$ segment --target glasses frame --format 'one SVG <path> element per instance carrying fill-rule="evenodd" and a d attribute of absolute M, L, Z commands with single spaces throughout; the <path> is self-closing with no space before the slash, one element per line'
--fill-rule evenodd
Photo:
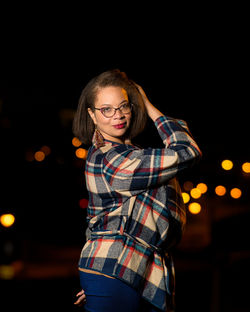
<path fill-rule="evenodd" d="M 125 114 L 129 114 L 132 110 L 133 105 L 132 103 L 128 103 L 130 107 L 130 112 L 126 113 L 123 113 L 121 110 L 122 106 L 126 104 L 124 102 L 124 104 L 117 108 L 112 107 L 114 113 L 113 114 L 113 115 L 108 117 L 106 116 L 105 115 L 103 111 L 103 109 L 104 109 L 107 107 L 99 108 L 94 107 L 95 110 L 99 110 L 105 118 L 113 118 L 111 117 L 115 116 L 117 110 L 121 111 L 120 112 L 120 113 Z"/>

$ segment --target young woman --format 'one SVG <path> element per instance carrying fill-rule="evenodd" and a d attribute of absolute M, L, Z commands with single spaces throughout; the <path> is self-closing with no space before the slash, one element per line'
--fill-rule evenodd
<path fill-rule="evenodd" d="M 79 262 L 80 281 L 83 291 L 78 294 L 79 298 L 77 304 L 86 298 L 85 310 L 93 312 L 154 311 L 173 311 L 174 269 L 170 249 L 179 242 L 185 222 L 185 209 L 176 175 L 185 168 L 192 165 L 202 154 L 191 136 L 185 122 L 165 116 L 149 101 L 142 88 L 127 78 L 126 74 L 116 70 L 110 70 L 92 79 L 82 91 L 73 125 L 74 134 L 85 144 L 92 144 L 88 152 L 85 171 L 86 183 L 89 194 L 89 202 L 87 216 L 86 242 L 82 250 Z M 157 149 L 141 149 L 131 144 L 131 139 L 143 130 L 148 117 L 152 119 L 165 147 Z"/>

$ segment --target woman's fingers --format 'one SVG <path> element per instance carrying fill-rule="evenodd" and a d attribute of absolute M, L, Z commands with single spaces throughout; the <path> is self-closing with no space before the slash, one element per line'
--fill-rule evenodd
<path fill-rule="evenodd" d="M 84 304 L 86 300 L 86 296 L 84 292 L 84 290 L 82 290 L 76 294 L 77 300 L 73 303 L 76 305 L 80 306 Z"/>
<path fill-rule="evenodd" d="M 78 297 L 84 294 L 84 290 L 82 290 L 75 295 Z"/>

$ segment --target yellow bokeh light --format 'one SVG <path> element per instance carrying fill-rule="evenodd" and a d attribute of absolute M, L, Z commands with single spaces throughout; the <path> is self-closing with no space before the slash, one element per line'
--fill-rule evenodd
<path fill-rule="evenodd" d="M 76 156 L 81 159 L 86 159 L 87 155 L 87 150 L 82 148 L 78 148 L 75 152 Z"/>
<path fill-rule="evenodd" d="M 184 192 L 182 192 L 182 194 L 183 200 L 185 204 L 189 202 L 190 198 L 190 195 L 188 193 Z"/>
<path fill-rule="evenodd" d="M 242 193 L 242 191 L 238 188 L 233 188 L 230 192 L 231 197 L 235 199 L 237 199 L 241 197 Z"/>
<path fill-rule="evenodd" d="M 245 173 L 250 173 L 250 163 L 249 162 L 245 162 L 244 164 L 243 162 L 242 169 Z"/>
<path fill-rule="evenodd" d="M 190 196 L 191 194 L 192 198 L 196 199 L 200 198 L 202 194 L 200 190 L 201 189 L 195 188 L 193 188 L 190 192 Z"/>
<path fill-rule="evenodd" d="M 11 265 L 0 265 L 0 279 L 9 280 L 13 278 L 14 278 L 15 272 L 14 267 Z"/>
<path fill-rule="evenodd" d="M 198 188 L 201 192 L 202 194 L 206 193 L 208 188 L 206 184 L 204 183 L 200 183 L 195 187 Z"/>
<path fill-rule="evenodd" d="M 196 202 L 193 202 L 189 204 L 188 208 L 190 212 L 190 213 L 195 214 L 196 214 L 200 213 L 201 209 L 201 205 L 200 204 Z"/>
<path fill-rule="evenodd" d="M 233 162 L 230 160 L 223 160 L 221 163 L 221 165 L 224 170 L 231 170 L 233 167 Z"/>
<path fill-rule="evenodd" d="M 72 140 L 72 145 L 76 147 L 80 147 L 82 143 L 78 138 L 74 137 Z"/>
<path fill-rule="evenodd" d="M 215 193 L 219 196 L 224 196 L 226 193 L 226 188 L 224 186 L 220 185 L 215 188 Z"/>
<path fill-rule="evenodd" d="M 2 216 L 1 214 L 0 220 L 1 224 L 5 227 L 9 227 L 12 226 L 15 221 L 15 219 L 14 215 L 10 214 L 3 214 Z"/>
<path fill-rule="evenodd" d="M 40 162 L 44 160 L 45 158 L 45 153 L 42 151 L 37 151 L 34 155 L 35 160 L 36 160 Z"/>

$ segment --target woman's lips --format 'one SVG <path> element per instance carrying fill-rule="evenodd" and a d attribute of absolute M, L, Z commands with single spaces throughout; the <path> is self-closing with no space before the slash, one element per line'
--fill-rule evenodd
<path fill-rule="evenodd" d="M 126 121 L 125 123 L 117 124 L 118 125 L 113 125 L 113 127 L 115 127 L 117 129 L 123 129 L 126 125 Z"/>

